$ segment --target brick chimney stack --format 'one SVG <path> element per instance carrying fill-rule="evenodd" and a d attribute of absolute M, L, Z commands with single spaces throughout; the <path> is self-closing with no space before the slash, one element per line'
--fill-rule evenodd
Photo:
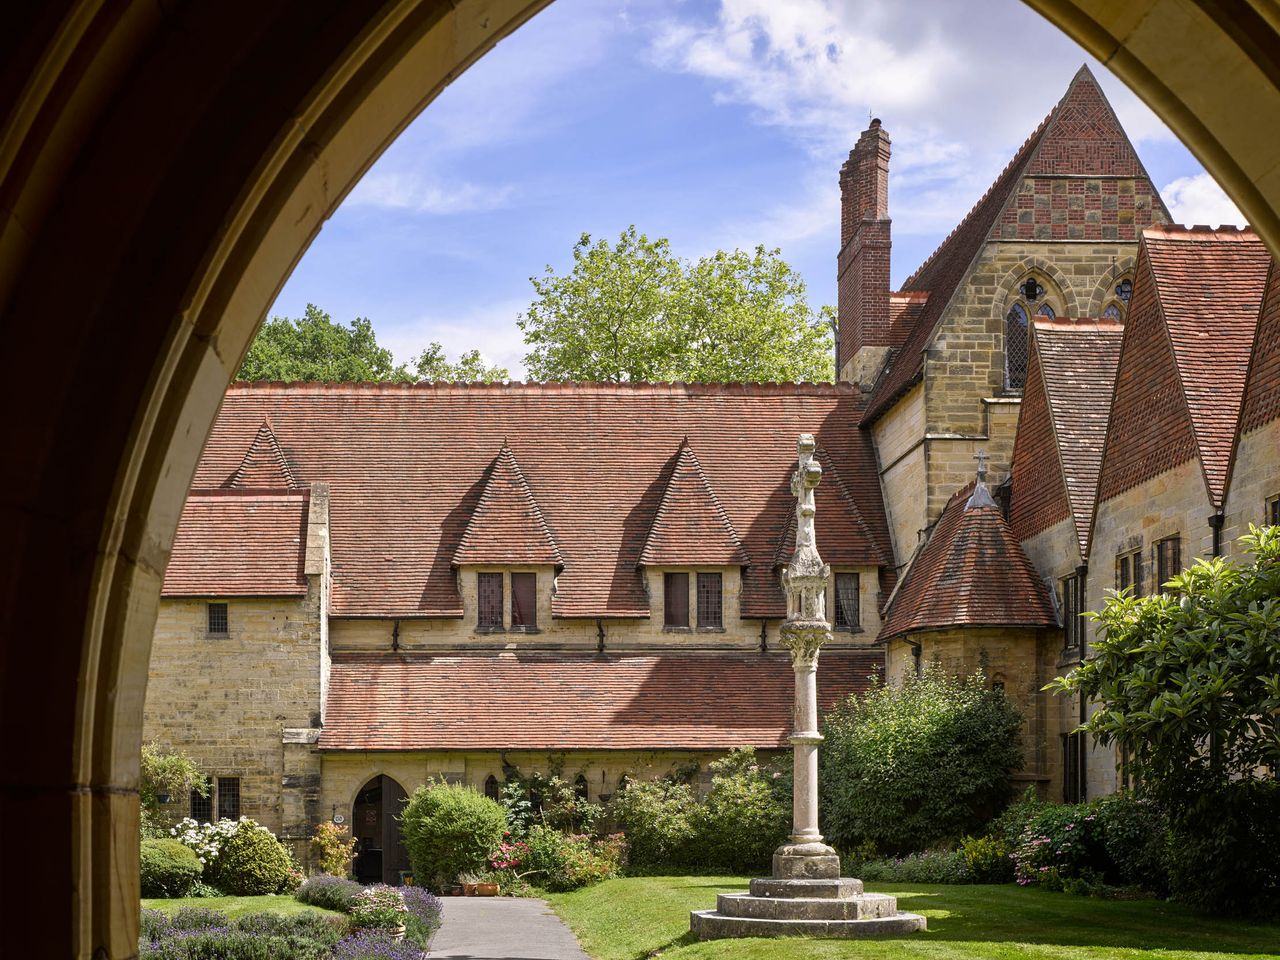
<path fill-rule="evenodd" d="M 838 379 L 857 382 L 869 388 L 878 375 L 888 351 L 890 251 L 890 220 L 888 216 L 888 176 L 890 141 L 879 120 L 874 118 L 859 138 L 840 172 L 841 200 L 841 247 L 838 257 L 838 320 L 837 353 Z"/>

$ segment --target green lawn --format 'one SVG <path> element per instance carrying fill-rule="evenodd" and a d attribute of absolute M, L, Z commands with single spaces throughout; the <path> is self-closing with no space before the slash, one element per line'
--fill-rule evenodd
<path fill-rule="evenodd" d="M 247 913 L 266 912 L 289 914 L 305 912 L 334 913 L 331 911 L 302 903 L 288 895 L 262 896 L 157 899 L 142 899 L 143 909 L 156 909 L 171 913 L 182 907 L 198 907 L 217 910 L 233 918 Z"/>
<path fill-rule="evenodd" d="M 897 895 L 901 909 L 927 916 L 929 930 L 908 937 L 877 941 L 759 939 L 694 942 L 689 936 L 689 910 L 714 908 L 717 892 L 746 891 L 747 879 L 721 877 L 656 877 L 613 880 L 572 893 L 547 895 L 554 909 L 573 929 L 585 950 L 597 960 L 642 960 L 660 953 L 668 960 L 692 960 L 711 957 L 758 960 L 809 960 L 816 958 L 931 958 L 935 960 L 974 960 L 990 958 L 1052 958 L 1058 960 L 1132 958 L 1181 960 L 1280 956 L 1280 925 L 1252 925 L 1194 915 L 1179 905 L 1156 901 L 1117 902 L 1055 894 L 1014 886 L 958 886 L 874 884 L 867 889 Z"/>

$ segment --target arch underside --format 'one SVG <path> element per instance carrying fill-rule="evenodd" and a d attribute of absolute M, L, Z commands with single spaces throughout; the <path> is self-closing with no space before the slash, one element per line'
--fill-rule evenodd
<path fill-rule="evenodd" d="M 0 715 L 13 736 L 0 793 L 7 829 L 0 837 L 6 884 L 40 891 L 44 925 L 32 930 L 23 896 L 4 897 L 9 945 L 29 930 L 42 954 L 132 957 L 137 939 L 137 777 L 143 694 L 162 571 L 194 466 L 223 394 L 270 302 L 327 217 L 396 134 L 459 72 L 545 4 L 543 0 L 261 0 L 250 15 L 230 5 L 63 2 L 8 5 L 0 42 L 0 293 L 10 363 L 0 388 L 9 415 L 11 463 L 0 518 L 9 540 L 0 565 Z M 1280 129 L 1280 27 L 1270 7 L 1243 1 L 1141 0 L 1130 2 L 1027 0 L 1132 86 L 1192 149 L 1276 252 L 1280 238 L 1280 190 L 1275 131 Z"/>

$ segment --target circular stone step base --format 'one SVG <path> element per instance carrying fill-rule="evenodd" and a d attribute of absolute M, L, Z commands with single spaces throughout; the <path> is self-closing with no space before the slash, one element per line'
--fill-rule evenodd
<path fill-rule="evenodd" d="M 717 899 L 717 912 L 723 916 L 759 919 L 804 920 L 838 920 L 845 921 L 890 918 L 898 914 L 896 897 L 882 894 L 864 894 L 843 899 L 815 898 L 810 899 L 757 897 L 746 894 L 720 894 Z"/>
<path fill-rule="evenodd" d="M 834 879 L 777 879 L 769 878 L 751 879 L 750 884 L 751 896 L 790 899 L 846 899 L 863 893 L 863 882 L 859 879 L 846 877 Z"/>
<path fill-rule="evenodd" d="M 776 937 L 799 936 L 852 939 L 894 936 L 926 930 L 926 917 L 908 913 L 899 913 L 891 917 L 856 920 L 770 919 L 725 916 L 714 910 L 691 912 L 691 931 L 700 939 L 751 937 Z"/>

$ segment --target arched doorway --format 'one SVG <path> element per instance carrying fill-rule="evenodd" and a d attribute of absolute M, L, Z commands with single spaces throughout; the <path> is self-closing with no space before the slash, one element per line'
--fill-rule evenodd
<path fill-rule="evenodd" d="M 363 883 L 385 883 L 391 885 L 400 885 L 402 872 L 410 870 L 408 855 L 404 845 L 399 820 L 404 804 L 408 798 L 405 790 L 397 781 L 387 775 L 379 775 L 368 781 L 357 795 L 353 804 L 351 820 L 351 834 L 357 844 L 353 869 L 356 879 Z"/>
<path fill-rule="evenodd" d="M 43 954 L 130 957 L 138 944 L 137 786 L 142 707 L 159 587 L 187 486 L 222 395 L 275 293 L 323 222 L 393 137 L 456 75 L 548 0 L 262 0 L 248 17 L 240 5 L 51 0 L 6 6 L 0 20 L 0 309 L 10 361 L 0 385 L 11 457 L 0 513 L 7 548 L 0 553 L 0 717 L 10 730 L 41 722 L 40 736 L 11 739 L 0 797 L 0 815 L 24 828 L 0 833 L 0 863 L 23 865 L 5 881 L 41 891 L 44 926 L 32 930 L 20 895 L 1 900 L 11 950 L 29 929 Z M 1108 4 L 1081 0 L 1027 0 L 1130 84 L 1187 143 L 1276 252 L 1280 250 L 1280 180 L 1274 173 L 1276 130 L 1280 129 L 1280 29 L 1260 3 L 1152 0 Z"/>

